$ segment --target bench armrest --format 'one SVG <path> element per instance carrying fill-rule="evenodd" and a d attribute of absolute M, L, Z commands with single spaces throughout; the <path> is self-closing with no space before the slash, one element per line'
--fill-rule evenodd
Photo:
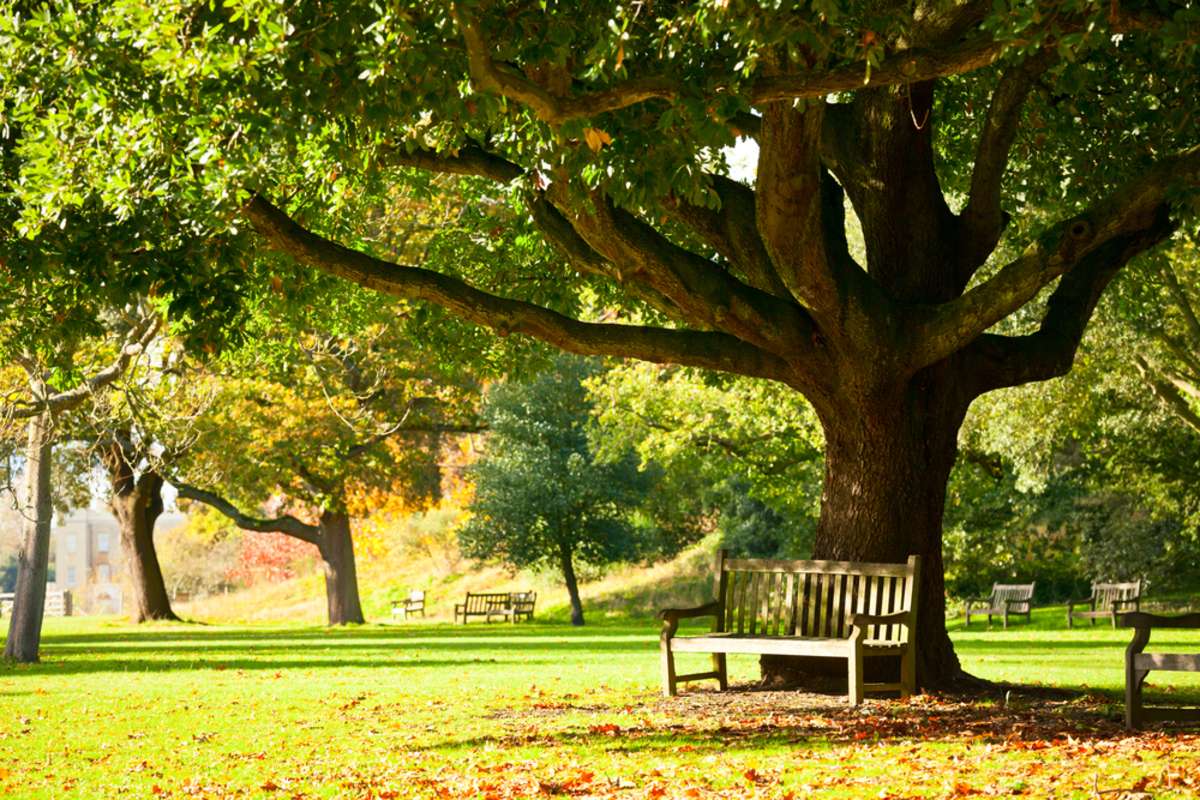
<path fill-rule="evenodd" d="M 1127 598 L 1125 599 L 1118 599 L 1111 601 L 1111 606 L 1115 611 L 1119 606 L 1133 604 L 1135 605 L 1140 604 L 1140 598 Z"/>
<path fill-rule="evenodd" d="M 1004 601 L 1004 607 L 1010 610 L 1012 606 L 1017 605 L 1028 604 L 1032 607 L 1032 597 L 1027 599 L 1008 599 Z"/>
<path fill-rule="evenodd" d="M 713 601 L 702 606 L 685 609 L 663 609 L 657 615 L 662 622 L 661 638 L 665 641 L 669 640 L 675 635 L 680 619 L 710 616 L 717 617 L 722 609 L 719 601 Z"/>
<path fill-rule="evenodd" d="M 1174 628 L 1191 629 L 1200 628 L 1200 613 L 1193 613 L 1177 616 L 1166 616 L 1142 612 L 1121 613 L 1118 617 L 1118 623 L 1119 627 L 1136 628 Z"/>
<path fill-rule="evenodd" d="M 855 627 L 862 628 L 871 625 L 906 624 L 910 621 L 910 612 L 906 611 L 883 615 L 878 615 L 862 613 L 856 613 L 851 616 L 851 625 Z"/>
<path fill-rule="evenodd" d="M 659 611 L 657 615 L 660 620 L 667 621 L 676 621 L 687 618 L 692 618 L 710 616 L 716 616 L 719 612 L 721 604 L 717 601 L 713 601 L 704 605 L 698 607 L 683 609 L 666 609 Z"/>

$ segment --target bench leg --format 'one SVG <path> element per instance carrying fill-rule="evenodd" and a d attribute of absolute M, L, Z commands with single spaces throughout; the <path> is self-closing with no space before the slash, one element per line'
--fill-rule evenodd
<path fill-rule="evenodd" d="M 718 674 L 719 687 L 722 691 L 726 690 L 728 687 L 726 654 L 722 653 L 712 653 L 713 670 Z"/>
<path fill-rule="evenodd" d="M 901 699 L 905 699 L 916 693 L 916 659 L 915 642 L 910 641 L 901 657 L 901 686 L 900 695 Z"/>
<path fill-rule="evenodd" d="M 1003 629 L 1007 630 L 1008 626 L 1008 614 L 1007 609 L 1003 615 Z"/>
<path fill-rule="evenodd" d="M 674 697 L 677 693 L 676 674 L 673 655 L 668 638 L 664 637 L 660 640 L 662 678 L 663 684 L 662 688 L 664 697 Z"/>
<path fill-rule="evenodd" d="M 1136 670 L 1127 665 L 1126 674 L 1125 709 L 1125 725 L 1127 730 L 1137 730 L 1141 725 L 1142 720 L 1143 692 L 1143 683 L 1148 674 L 1149 670 Z"/>
<path fill-rule="evenodd" d="M 862 703 L 864 691 L 863 664 L 861 649 L 856 646 L 851 649 L 848 659 L 848 701 L 851 706 L 857 706 Z"/>

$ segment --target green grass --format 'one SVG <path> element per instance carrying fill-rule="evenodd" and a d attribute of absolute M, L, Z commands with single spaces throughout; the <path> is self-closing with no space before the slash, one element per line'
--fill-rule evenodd
<path fill-rule="evenodd" d="M 989 679 L 1091 690 L 1073 699 L 1015 692 L 1007 708 L 987 700 L 971 703 L 924 697 L 905 703 L 881 698 L 850 712 L 838 697 L 786 692 L 693 690 L 671 701 L 658 698 L 656 628 L 652 619 L 601 622 L 581 630 L 558 624 L 453 626 L 446 624 L 370 625 L 344 630 L 282 625 L 236 626 L 157 624 L 138 628 L 109 619 L 48 619 L 41 665 L 0 668 L 0 797 L 631 797 L 940 797 L 985 793 L 1094 798 L 1096 791 L 1142 787 L 1159 797 L 1188 797 L 1200 783 L 1200 738 L 1173 730 L 1126 737 L 1119 726 L 1122 651 L 1129 634 L 1102 626 L 1067 632 L 1049 610 L 1039 612 L 1034 625 L 953 633 L 966 668 Z M 1200 675 L 1185 675 L 1175 690 L 1150 693 L 1161 700 L 1195 702 L 1200 695 Z M 1189 632 L 1160 636 L 1150 648 L 1200 650 L 1200 634 Z M 749 656 L 731 661 L 734 682 L 748 683 L 757 676 L 756 661 Z"/>

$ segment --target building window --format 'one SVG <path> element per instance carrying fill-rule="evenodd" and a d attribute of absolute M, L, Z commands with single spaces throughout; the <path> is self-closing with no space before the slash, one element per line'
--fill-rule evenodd
<path fill-rule="evenodd" d="M 111 567 L 107 564 L 102 564 L 97 567 L 97 574 L 99 582 L 103 583 L 107 583 L 111 581 Z"/>
<path fill-rule="evenodd" d="M 97 551 L 100 553 L 108 553 L 110 550 L 110 535 L 107 533 L 100 533 L 97 537 Z"/>
<path fill-rule="evenodd" d="M 68 534 L 65 538 L 66 550 L 71 553 L 75 552 L 77 547 L 76 536 L 73 534 Z"/>
<path fill-rule="evenodd" d="M 77 581 L 77 574 L 75 566 L 68 566 L 67 571 L 67 583 L 70 587 L 76 585 Z"/>

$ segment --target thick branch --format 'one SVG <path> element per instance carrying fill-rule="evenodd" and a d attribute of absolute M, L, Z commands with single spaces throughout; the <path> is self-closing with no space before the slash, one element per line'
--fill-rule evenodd
<path fill-rule="evenodd" d="M 1168 238 L 1175 228 L 1165 206 L 1160 206 L 1155 220 L 1147 229 L 1113 239 L 1090 253 L 1070 272 L 1064 276 L 1048 300 L 1046 313 L 1037 332 L 1022 336 L 980 335 L 963 351 L 968 379 L 973 382 L 972 391 L 977 395 L 994 389 L 1054 378 L 1066 374 L 1070 369 L 1087 325 L 1104 290 L 1112 279 L 1129 260 Z"/>
<path fill-rule="evenodd" d="M 247 215 L 257 231 L 276 248 L 313 267 L 371 289 L 407 299 L 424 300 L 442 306 L 457 316 L 493 329 L 502 335 L 521 332 L 548 342 L 566 351 L 582 354 L 630 357 L 660 363 L 676 363 L 787 381 L 792 377 L 783 360 L 726 334 L 629 325 L 582 322 L 528 302 L 495 296 L 477 289 L 456 278 L 419 267 L 402 266 L 377 259 L 325 239 L 300 226 L 278 208 L 258 196 L 246 208 Z"/>
<path fill-rule="evenodd" d="M 138 321 L 127 335 L 116 360 L 77 387 L 45 397 L 30 404 L 24 404 L 7 412 L 6 416 L 13 419 L 28 419 L 46 412 L 57 413 L 73 409 L 100 390 L 117 380 L 125 371 L 132 360 L 145 350 L 158 331 L 160 322 L 157 316 L 148 316 Z"/>
<path fill-rule="evenodd" d="M 398 146 L 387 149 L 380 157 L 387 166 L 405 166 L 439 173 L 482 176 L 501 183 L 509 183 L 526 173 L 519 165 L 474 145 L 470 145 L 454 151 L 442 153 L 428 148 L 416 148 L 410 151 Z"/>
<path fill-rule="evenodd" d="M 1055 51 L 1048 48 L 1005 70 L 994 91 L 977 147 L 968 202 L 961 215 L 961 251 L 965 268 L 972 271 L 985 261 L 997 244 L 1007 219 L 1001 207 L 1001 184 L 1008 162 L 1010 151 L 1018 130 L 1022 108 L 1038 76 L 1045 72 L 1056 58 Z"/>
<path fill-rule="evenodd" d="M 692 204 L 684 200 L 676 200 L 667 206 L 673 218 L 687 226 L 744 275 L 752 286 L 781 298 L 791 298 L 790 294 L 775 270 L 757 229 L 754 190 L 739 182 L 716 174 L 712 177 L 713 185 L 721 200 L 721 208 L 716 210 Z"/>
<path fill-rule="evenodd" d="M 1090 254 L 1116 241 L 1156 228 L 1170 189 L 1177 185 L 1200 185 L 1200 145 L 1171 158 L 1164 159 L 1141 176 L 1074 218 L 1060 223 L 1041 236 L 1017 259 L 1006 265 L 986 281 L 950 302 L 918 309 L 914 315 L 914 340 L 913 366 L 920 367 L 936 362 L 965 346 L 989 328 L 1024 305 L 1053 280 L 1076 267 Z"/>
<path fill-rule="evenodd" d="M 239 528 L 259 532 L 279 532 L 315 545 L 320 543 L 320 530 L 318 526 L 310 525 L 290 515 L 269 519 L 254 518 L 243 513 L 231 503 L 218 495 L 186 484 L 175 483 L 179 497 L 203 503 L 213 508 L 233 521 Z"/>

